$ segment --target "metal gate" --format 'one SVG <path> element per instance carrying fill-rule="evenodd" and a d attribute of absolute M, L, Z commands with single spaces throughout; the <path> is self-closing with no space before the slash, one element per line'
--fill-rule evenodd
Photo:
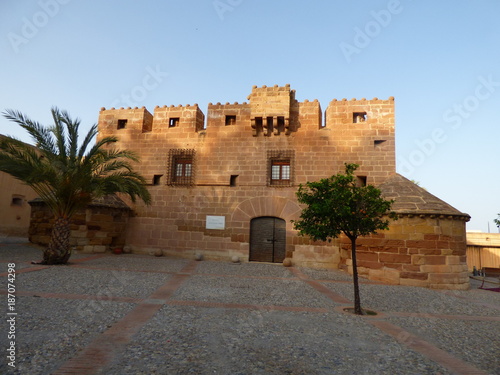
<path fill-rule="evenodd" d="M 249 261 L 266 262 L 281 262 L 285 259 L 286 239 L 286 224 L 285 220 L 274 217 L 259 217 L 251 220 L 250 231 L 250 254 Z"/>

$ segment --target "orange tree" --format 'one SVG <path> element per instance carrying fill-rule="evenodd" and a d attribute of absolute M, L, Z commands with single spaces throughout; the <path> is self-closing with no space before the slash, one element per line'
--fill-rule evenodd
<path fill-rule="evenodd" d="M 18 111 L 7 110 L 3 116 L 24 128 L 35 142 L 36 147 L 24 143 L 12 137 L 1 137 L 0 142 L 0 170 L 9 174 L 31 187 L 50 208 L 55 217 L 55 221 L 48 247 L 44 251 L 42 264 L 66 264 L 71 254 L 70 245 L 70 220 L 77 210 L 85 208 L 93 198 L 115 193 L 124 193 L 134 201 L 137 196 L 149 205 L 151 199 L 143 177 L 132 168 L 131 161 L 139 161 L 135 154 L 126 150 L 105 149 L 106 146 L 117 141 L 117 137 L 106 137 L 93 144 L 94 139 L 97 134 L 97 125 L 93 125 L 80 143 L 79 138 L 79 119 L 73 120 L 67 112 L 52 108 L 52 117 L 54 122 L 53 126 L 44 126 L 30 119 Z"/>
<path fill-rule="evenodd" d="M 363 315 L 360 301 L 356 254 L 356 241 L 358 237 L 376 233 L 379 230 L 388 230 L 389 219 L 397 219 L 396 213 L 390 211 L 393 201 L 384 199 L 381 195 L 381 191 L 372 185 L 359 186 L 353 173 L 358 168 L 358 164 L 345 164 L 345 174 L 340 173 L 316 182 L 308 182 L 304 185 L 300 185 L 296 194 L 299 202 L 307 206 L 302 211 L 299 221 L 293 221 L 295 229 L 299 230 L 299 235 L 305 235 L 314 240 L 329 241 L 340 236 L 342 233 L 350 239 L 351 245 L 354 290 L 355 314 Z"/>

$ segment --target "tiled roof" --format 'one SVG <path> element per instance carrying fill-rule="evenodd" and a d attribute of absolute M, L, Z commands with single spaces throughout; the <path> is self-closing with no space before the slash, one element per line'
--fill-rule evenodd
<path fill-rule="evenodd" d="M 383 196 L 387 199 L 392 199 L 395 201 L 391 209 L 398 213 L 428 214 L 460 216 L 469 217 L 469 215 L 460 211 L 427 191 L 411 181 L 399 174 L 394 174 L 377 187 L 381 190 Z"/>

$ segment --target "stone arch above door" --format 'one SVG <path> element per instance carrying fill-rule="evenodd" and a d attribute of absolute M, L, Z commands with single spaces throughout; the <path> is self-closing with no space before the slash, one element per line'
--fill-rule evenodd
<path fill-rule="evenodd" d="M 231 217 L 231 222 L 233 223 L 238 222 L 249 223 L 252 218 L 259 217 L 263 217 L 265 216 L 282 218 L 288 223 L 294 219 L 298 219 L 302 209 L 300 207 L 296 202 L 284 197 L 254 197 L 246 200 L 242 202 L 235 208 Z"/>

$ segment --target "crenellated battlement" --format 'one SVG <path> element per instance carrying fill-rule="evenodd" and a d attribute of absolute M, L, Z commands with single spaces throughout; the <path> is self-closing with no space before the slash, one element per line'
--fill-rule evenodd
<path fill-rule="evenodd" d="M 198 105 L 199 104 L 189 105 L 185 105 L 156 107 L 154 112 L 153 131 L 158 131 L 162 132 L 169 131 L 191 131 L 196 132 L 202 130 L 204 127 L 204 115 Z"/>
<path fill-rule="evenodd" d="M 181 131 L 190 131 L 197 132 L 204 130 L 210 132 L 210 128 L 231 125 L 242 126 L 250 131 L 252 136 L 290 135 L 295 132 L 307 129 L 320 129 L 329 128 L 336 129 L 354 124 L 367 130 L 374 126 L 379 127 L 383 126 L 388 127 L 394 126 L 394 97 L 383 100 L 377 98 L 369 99 L 333 99 L 329 104 L 325 112 L 325 120 L 323 124 L 323 113 L 318 100 L 298 102 L 295 98 L 295 90 L 290 90 L 290 84 L 283 86 L 253 86 L 247 102 L 208 103 L 207 120 L 205 124 L 205 115 L 197 104 L 155 106 L 154 115 L 150 114 L 145 107 L 110 109 L 101 108 L 100 125 L 103 131 L 111 133 L 115 130 L 125 133 L 140 131 L 144 133 L 163 133 L 168 130 L 174 132 Z"/>
<path fill-rule="evenodd" d="M 167 153 L 169 148 L 217 149 L 224 150 L 224 156 L 238 161 L 248 147 L 277 149 L 288 148 L 306 150 L 329 162 L 333 173 L 347 160 L 361 165 L 359 172 L 374 182 L 395 172 L 394 97 L 384 100 L 373 98 L 331 100 L 324 113 L 318 100 L 296 101 L 295 92 L 288 84 L 284 86 L 254 86 L 246 102 L 209 103 L 206 118 L 198 104 L 155 106 L 153 115 L 145 108 L 101 108 L 99 119 L 99 137 L 117 136 L 125 147 L 136 149 L 139 155 L 149 155 L 152 164 L 155 159 L 154 152 Z M 319 175 L 312 169 L 303 171 L 305 176 L 312 177 Z M 211 176 L 207 180 L 223 178 Z M 248 162 L 255 163 L 250 156 Z M 305 161 L 310 158 L 306 152 Z"/>

